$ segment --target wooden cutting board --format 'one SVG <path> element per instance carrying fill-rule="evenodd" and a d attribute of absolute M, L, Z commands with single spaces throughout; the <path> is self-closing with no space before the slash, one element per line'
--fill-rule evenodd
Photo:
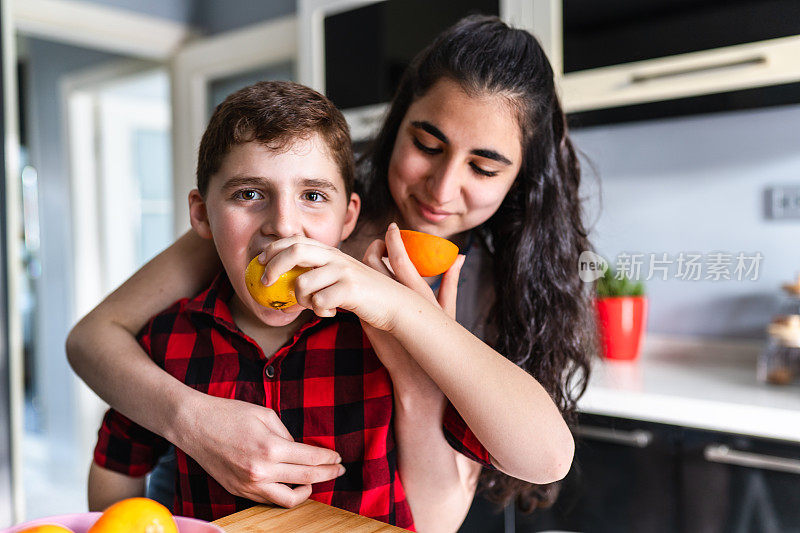
<path fill-rule="evenodd" d="M 390 533 L 407 531 L 400 528 L 311 500 L 291 509 L 266 505 L 259 505 L 222 518 L 213 522 L 229 533 L 259 532 L 328 533 Z"/>

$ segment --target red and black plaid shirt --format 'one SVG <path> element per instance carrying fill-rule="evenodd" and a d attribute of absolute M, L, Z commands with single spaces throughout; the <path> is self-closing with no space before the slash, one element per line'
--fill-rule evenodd
<path fill-rule="evenodd" d="M 267 359 L 258 345 L 235 325 L 227 303 L 234 292 L 226 276 L 222 273 L 208 290 L 193 299 L 180 300 L 152 319 L 139 335 L 140 344 L 158 365 L 187 385 L 214 396 L 245 401 L 273 409 L 296 441 L 332 449 L 340 454 L 347 473 L 331 481 L 314 484 L 311 499 L 405 528 L 413 528 L 413 520 L 397 471 L 397 459 L 392 422 L 393 390 L 388 372 L 378 360 L 355 314 L 340 311 L 334 318 L 315 318 L 301 326 L 287 343 Z M 170 445 L 165 439 L 137 425 L 112 409 L 107 412 L 101 427 L 93 458 L 99 466 L 137 478 L 149 472 Z M 213 520 L 254 505 L 251 501 L 230 494 L 190 457 L 176 447 L 177 469 L 174 514 Z M 443 433 L 453 448 L 488 467 L 490 457 L 452 406 L 447 407 Z"/>

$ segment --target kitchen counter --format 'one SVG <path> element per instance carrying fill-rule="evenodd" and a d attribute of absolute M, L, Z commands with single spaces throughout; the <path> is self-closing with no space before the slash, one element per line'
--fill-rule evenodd
<path fill-rule="evenodd" d="M 750 340 L 708 340 L 647 335 L 640 360 L 633 362 L 603 360 L 596 362 L 587 391 L 578 403 L 579 412 L 633 419 L 770 438 L 787 440 L 800 443 L 800 385 L 778 386 L 759 383 L 756 378 L 756 360 L 764 343 Z"/>

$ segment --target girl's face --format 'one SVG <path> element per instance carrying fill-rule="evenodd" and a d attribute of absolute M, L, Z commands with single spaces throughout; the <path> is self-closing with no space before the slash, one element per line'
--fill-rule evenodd
<path fill-rule="evenodd" d="M 511 106 L 506 98 L 498 95 L 468 96 L 457 82 L 444 78 L 431 87 L 426 94 L 411 104 L 399 128 L 388 171 L 389 189 L 407 228 L 449 238 L 480 225 L 494 214 L 514 182 L 521 165 L 522 151 L 520 127 Z"/>

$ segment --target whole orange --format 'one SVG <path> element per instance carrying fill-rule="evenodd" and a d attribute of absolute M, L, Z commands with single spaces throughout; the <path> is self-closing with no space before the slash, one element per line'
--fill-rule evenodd
<path fill-rule="evenodd" d="M 448 240 L 431 234 L 410 230 L 400 230 L 401 237 L 410 259 L 421 276 L 425 277 L 438 275 L 443 273 L 451 267 L 458 255 L 458 247 Z"/>
<path fill-rule="evenodd" d="M 258 260 L 258 255 L 248 264 L 245 274 L 245 280 L 248 291 L 256 302 L 264 306 L 276 309 L 285 309 L 297 304 L 294 287 L 294 282 L 299 275 L 311 269 L 302 267 L 295 267 L 281 275 L 276 282 L 266 287 L 261 281 L 265 268 Z"/>
<path fill-rule="evenodd" d="M 177 526 L 169 510 L 158 502 L 147 498 L 128 498 L 112 505 L 106 509 L 94 525 L 89 529 L 87 533 L 178 533 Z"/>
<path fill-rule="evenodd" d="M 68 528 L 61 526 L 57 525 L 45 524 L 31 527 L 20 531 L 19 533 L 73 533 L 73 531 Z"/>

